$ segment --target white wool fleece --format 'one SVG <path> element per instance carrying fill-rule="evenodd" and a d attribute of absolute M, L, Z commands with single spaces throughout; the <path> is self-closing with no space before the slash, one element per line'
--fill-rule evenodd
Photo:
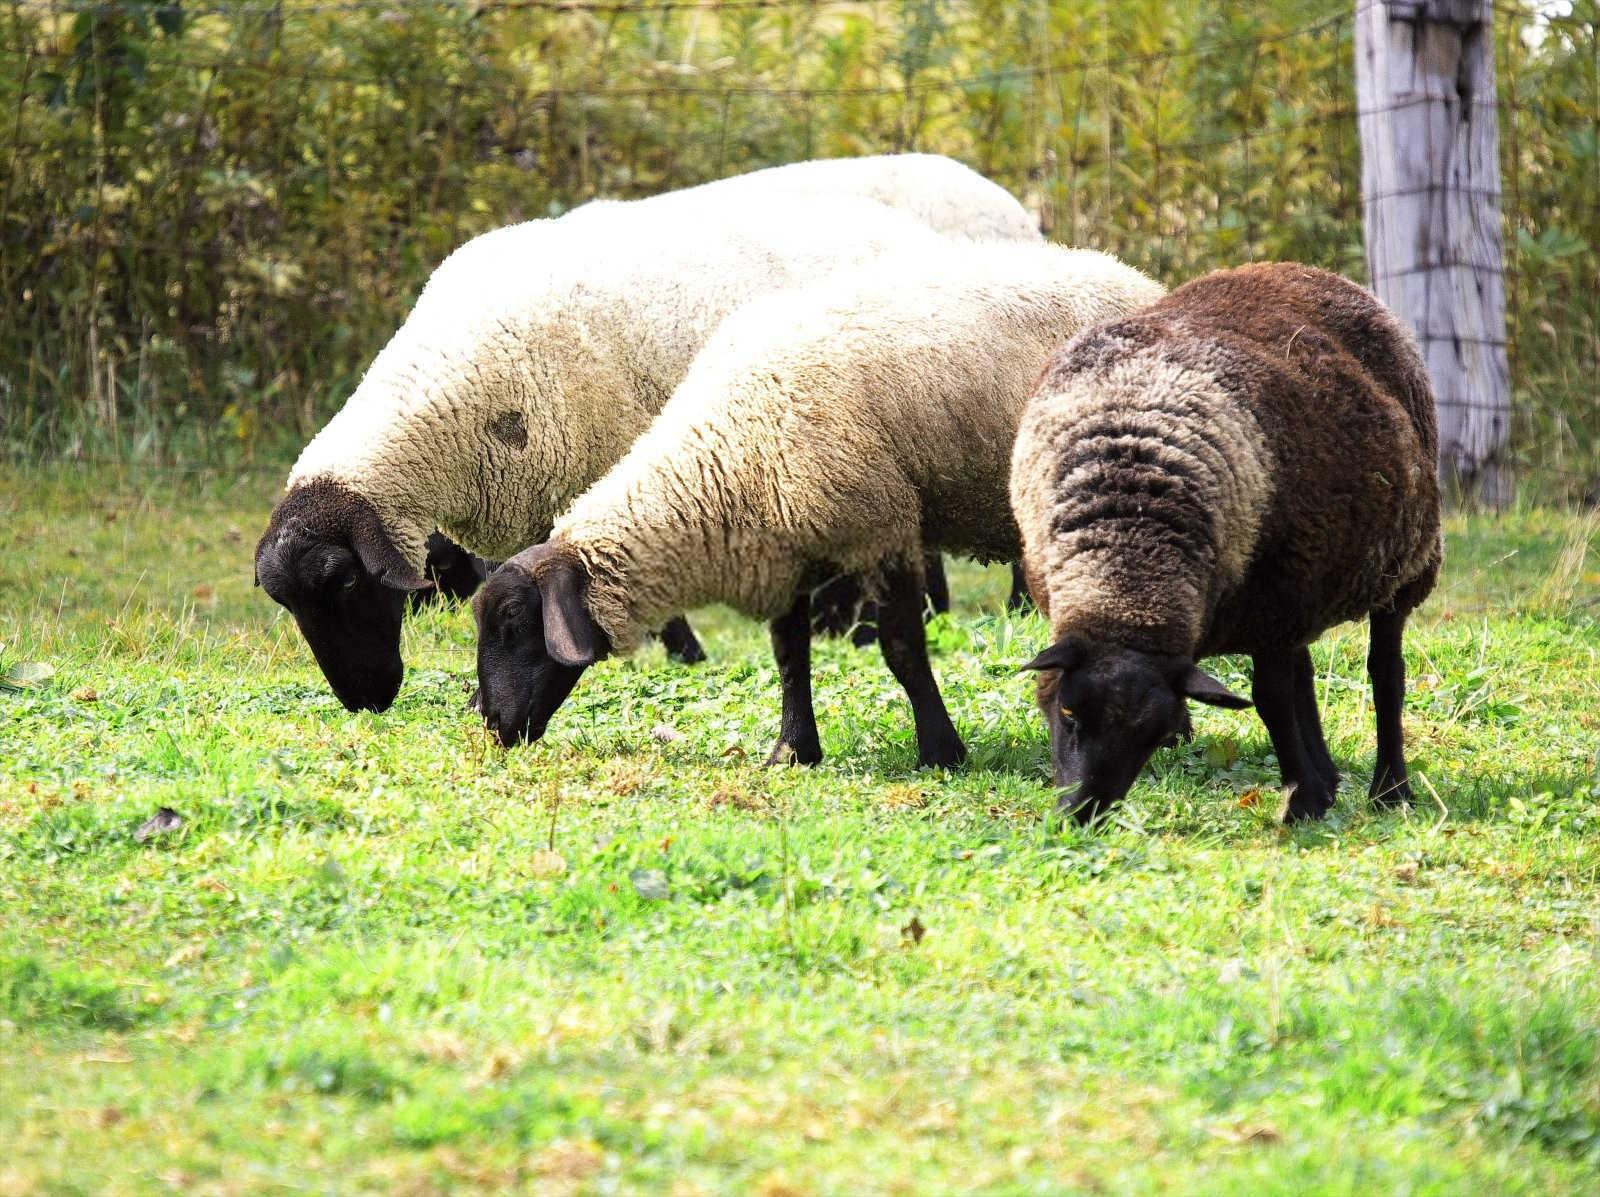
<path fill-rule="evenodd" d="M 697 202 L 714 190 L 720 196 L 736 195 L 743 189 L 767 191 L 785 190 L 806 194 L 852 194 L 872 199 L 910 215 L 934 230 L 959 239 L 976 240 L 1039 241 L 1043 239 L 1035 218 L 1005 189 L 955 160 L 936 154 L 908 153 L 855 158 L 814 160 L 764 169 L 671 193 L 671 198 Z"/>
<path fill-rule="evenodd" d="M 618 459 L 661 407 L 717 324 L 741 302 L 883 254 L 936 240 L 929 227 L 1038 238 L 1020 205 L 1005 192 L 960 164 L 929 154 L 794 164 L 645 200 L 588 204 L 557 220 L 532 221 L 479 236 L 456 251 L 433 273 L 406 322 L 376 358 L 347 404 L 307 446 L 289 476 L 289 489 L 316 479 L 339 481 L 371 502 L 400 551 L 420 570 L 426 536 L 438 527 L 481 556 L 504 557 L 545 537 L 555 516 Z M 863 196 L 909 207 L 923 222 Z"/>
<path fill-rule="evenodd" d="M 797 587 L 825 569 L 873 574 L 888 560 L 917 570 L 924 548 L 988 559 L 1015 557 L 1019 543 L 1006 492 L 1017 421 L 1047 359 L 1065 339 L 1092 323 L 1130 313 L 1159 298 L 1163 289 L 1138 272 L 1103 254 L 1038 245 L 944 243 L 916 251 L 896 253 L 810 285 L 754 301 L 722 324 L 651 428 L 619 463 L 556 523 L 553 542 L 580 559 L 590 577 L 586 606 L 620 652 L 632 651 L 647 631 L 675 612 L 722 601 L 756 618 L 771 618 L 789 606 Z"/>

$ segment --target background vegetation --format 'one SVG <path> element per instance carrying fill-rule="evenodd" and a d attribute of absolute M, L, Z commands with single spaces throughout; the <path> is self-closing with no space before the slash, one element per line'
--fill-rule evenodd
<path fill-rule="evenodd" d="M 342 400 L 441 256 L 472 234 L 509 221 L 557 213 L 594 195 L 637 196 L 795 158 L 915 148 L 949 153 L 992 175 L 1030 203 L 1054 238 L 1109 249 L 1169 281 L 1250 258 L 1291 257 L 1363 275 L 1351 51 L 1353 5 L 1336 0 L 1191 5 L 1149 0 L 873 0 L 859 4 L 780 0 L 292 0 L 230 3 L 8 0 L 0 24 L 0 442 L 10 457 L 104 457 L 166 463 L 282 461 Z M 1583 498 L 1600 476 L 1600 416 L 1593 401 L 1600 335 L 1600 3 L 1505 3 L 1496 8 L 1519 456 L 1544 495 Z"/>

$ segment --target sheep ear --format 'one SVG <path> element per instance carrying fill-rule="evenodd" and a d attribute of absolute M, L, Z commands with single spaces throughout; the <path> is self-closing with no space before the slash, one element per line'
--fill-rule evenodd
<path fill-rule="evenodd" d="M 1233 693 L 1218 680 L 1191 663 L 1175 684 L 1175 688 L 1180 695 L 1209 705 L 1232 709 L 1242 709 L 1252 706 L 1251 700 Z"/>
<path fill-rule="evenodd" d="M 546 650 L 555 661 L 570 667 L 585 667 L 594 663 L 598 656 L 596 625 L 582 602 L 582 588 L 578 569 L 571 564 L 561 563 L 541 571 L 539 586 L 543 609 Z"/>
<path fill-rule="evenodd" d="M 433 589 L 434 583 L 421 575 L 411 566 L 376 519 L 368 519 L 357 524 L 352 533 L 352 546 L 363 567 L 382 584 L 393 589 L 411 592 L 418 592 Z"/>
<path fill-rule="evenodd" d="M 1055 669 L 1067 671 L 1080 664 L 1087 652 L 1086 647 L 1082 641 L 1068 634 L 1044 650 L 1020 668 L 1037 671 Z"/>

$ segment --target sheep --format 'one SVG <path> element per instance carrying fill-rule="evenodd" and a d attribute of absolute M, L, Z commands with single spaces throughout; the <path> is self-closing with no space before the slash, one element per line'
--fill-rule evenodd
<path fill-rule="evenodd" d="M 917 155 L 790 166 L 650 200 L 590 203 L 560 219 L 530 222 L 482 235 L 455 252 L 430 278 L 407 321 L 375 360 L 347 404 L 302 452 L 256 551 L 257 580 L 271 597 L 290 609 L 338 698 L 350 709 L 385 710 L 401 684 L 400 627 L 406 597 L 430 586 L 422 570 L 426 537 L 440 528 L 474 553 L 499 558 L 545 536 L 557 514 L 622 455 L 660 407 L 721 318 L 744 300 L 874 256 L 890 247 L 938 242 L 931 228 L 862 195 L 887 194 L 956 228 L 964 217 L 982 233 L 1006 224 L 1023 209 L 993 184 L 949 159 Z M 703 655 L 686 623 L 676 618 L 666 629 L 669 650 L 690 661 Z"/>
<path fill-rule="evenodd" d="M 1434 400 L 1414 339 L 1368 291 L 1325 271 L 1293 264 L 1263 264 L 1214 273 L 1179 288 L 1147 311 L 1081 333 L 1055 356 L 1022 420 L 1012 462 L 1011 489 L 1031 595 L 1050 621 L 1053 643 L 1029 663 L 1050 735 L 1054 782 L 1063 789 L 1062 808 L 1090 820 L 1124 796 L 1156 746 L 1186 724 L 1185 699 L 1233 709 L 1251 705 L 1195 664 L 1213 653 L 1250 654 L 1254 704 L 1269 733 L 1288 792 L 1287 821 L 1320 818 L 1334 802 L 1339 776 L 1321 732 L 1308 644 L 1334 624 L 1364 616 L 1370 620 L 1369 672 L 1374 692 L 1378 750 L 1369 796 L 1382 804 L 1410 800 L 1401 726 L 1404 623 L 1435 585 L 1442 558 Z"/>
<path fill-rule="evenodd" d="M 1092 322 L 1132 311 L 1163 293 L 1157 284 L 1104 254 L 1046 246 L 946 244 L 934 251 L 894 255 L 799 289 L 753 301 L 722 324 L 652 426 L 621 461 L 557 520 L 550 540 L 511 557 L 475 597 L 481 710 L 503 744 L 537 739 L 584 669 L 605 653 L 628 654 L 663 615 L 717 601 L 768 621 L 782 687 L 781 732 L 768 762 L 815 764 L 822 756 L 811 700 L 809 591 L 818 579 L 842 571 L 860 575 L 879 602 L 879 640 L 886 662 L 912 701 L 920 766 L 953 766 L 966 756 L 931 673 L 921 619 L 923 552 L 938 549 L 986 560 L 1015 560 L 1020 546 L 1008 506 L 1006 480 L 1017 419 L 1044 362 L 1065 337 Z"/>

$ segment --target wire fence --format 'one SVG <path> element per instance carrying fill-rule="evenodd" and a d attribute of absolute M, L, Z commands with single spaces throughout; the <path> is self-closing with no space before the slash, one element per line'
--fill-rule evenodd
<path fill-rule="evenodd" d="M 783 0 L 361 0 L 212 4 L 9 0 L 0 17 L 0 445 L 12 458 L 112 458 L 170 465 L 278 463 L 341 403 L 439 259 L 470 235 L 516 220 L 553 215 L 595 196 L 634 197 L 799 158 L 917 149 L 951 154 L 1010 188 L 1054 239 L 1108 250 L 1171 284 L 1211 268 L 1270 257 L 1302 260 L 1362 278 L 1360 166 L 1352 56 L 1355 4 L 1310 0 L 1189 7 L 1143 0 L 872 0 L 851 4 Z M 1593 386 L 1600 357 L 1600 13 L 1594 0 L 1559 6 L 1500 2 L 1495 11 L 1517 451 L 1527 472 L 1564 497 L 1583 497 L 1600 476 L 1600 421 Z"/>

